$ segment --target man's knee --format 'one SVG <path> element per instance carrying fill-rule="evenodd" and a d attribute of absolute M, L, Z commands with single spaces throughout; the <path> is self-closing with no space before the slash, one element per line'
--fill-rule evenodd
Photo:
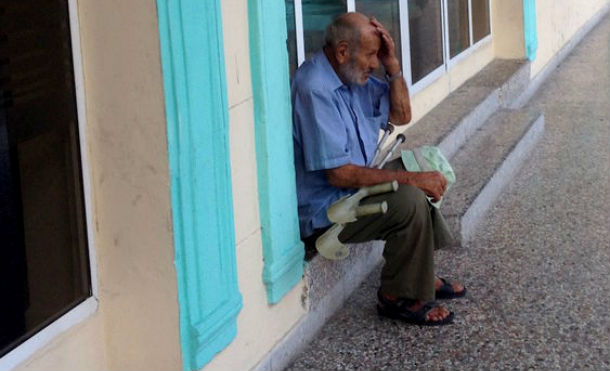
<path fill-rule="evenodd" d="M 423 220 L 429 217 L 430 212 L 428 199 L 423 191 L 416 187 L 409 185 L 400 185 L 397 191 L 390 195 L 388 199 L 388 213 L 392 215 L 397 219 L 404 223 L 416 222 L 418 224 Z"/>

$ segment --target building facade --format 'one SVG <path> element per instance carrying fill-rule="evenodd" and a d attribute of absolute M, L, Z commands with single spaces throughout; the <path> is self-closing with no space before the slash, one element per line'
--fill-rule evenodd
<path fill-rule="evenodd" d="M 289 81 L 296 67 L 321 46 L 324 28 L 333 17 L 345 11 L 360 11 L 384 22 L 396 40 L 412 99 L 414 123 L 494 59 L 530 59 L 532 81 L 544 74 L 579 35 L 608 12 L 610 1 L 530 0 L 179 0 L 58 0 L 21 3 L 0 0 L 0 162 L 1 230 L 4 250 L 2 269 L 6 304 L 0 348 L 0 369 L 32 370 L 145 369 L 250 369 L 258 366 L 308 313 L 307 286 L 303 279 L 304 249 L 299 237 L 294 178 Z"/>

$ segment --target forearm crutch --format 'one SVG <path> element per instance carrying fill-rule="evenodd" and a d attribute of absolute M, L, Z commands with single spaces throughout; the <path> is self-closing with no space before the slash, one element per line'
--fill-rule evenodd
<path fill-rule="evenodd" d="M 406 138 L 403 134 L 398 134 L 394 143 L 391 148 L 387 151 L 383 159 L 376 167 L 378 169 L 382 169 L 390 158 L 398 146 L 404 142 Z"/>
<path fill-rule="evenodd" d="M 367 166 L 368 167 L 374 167 L 374 166 L 381 151 L 381 149 L 385 143 L 388 137 L 392 134 L 394 130 L 394 126 L 392 124 L 388 123 L 387 127 L 381 139 L 377 145 L 372 159 Z"/>
<path fill-rule="evenodd" d="M 332 260 L 338 260 L 346 258 L 349 254 L 349 249 L 339 241 L 338 235 L 343 231 L 345 224 L 356 221 L 359 217 L 381 213 L 386 214 L 388 206 L 386 201 L 372 204 L 360 205 L 360 202 L 363 198 L 374 195 L 396 191 L 398 188 L 398 181 L 393 181 L 372 186 L 364 187 L 351 196 L 346 196 L 333 203 L 329 208 L 327 213 L 329 220 L 335 224 L 316 240 L 316 248 L 321 255 L 326 258 Z"/>

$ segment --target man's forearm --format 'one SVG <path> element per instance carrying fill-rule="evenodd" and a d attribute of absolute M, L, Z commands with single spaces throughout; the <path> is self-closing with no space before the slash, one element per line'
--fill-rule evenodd
<path fill-rule="evenodd" d="M 438 172 L 412 172 L 401 170 L 373 169 L 350 164 L 333 169 L 326 170 L 327 179 L 331 185 L 341 188 L 357 188 L 389 182 L 396 180 L 400 184 L 408 184 L 419 188 L 428 195 L 437 200 L 443 195 L 446 188 L 447 182 L 443 175 Z"/>
<path fill-rule="evenodd" d="M 390 89 L 390 111 L 389 118 L 392 123 L 396 125 L 405 125 L 411 121 L 411 107 L 409 93 L 404 77 L 402 75 L 399 63 L 397 61 L 386 67 L 386 73 L 392 79 L 389 83 Z"/>
<path fill-rule="evenodd" d="M 395 55 L 396 50 L 394 41 L 389 33 L 382 24 L 373 17 L 370 20 L 372 25 L 376 27 L 381 39 L 382 44 L 378 52 L 379 61 L 383 64 L 386 73 L 390 78 L 390 111 L 389 118 L 392 123 L 398 125 L 405 125 L 411 121 L 411 109 L 408 89 L 401 72 L 400 63 Z"/>
<path fill-rule="evenodd" d="M 403 184 L 407 179 L 403 179 L 405 171 L 368 168 L 354 165 L 346 165 L 339 168 L 327 170 L 326 173 L 330 184 L 340 188 L 358 188 L 392 181 L 396 180 Z"/>

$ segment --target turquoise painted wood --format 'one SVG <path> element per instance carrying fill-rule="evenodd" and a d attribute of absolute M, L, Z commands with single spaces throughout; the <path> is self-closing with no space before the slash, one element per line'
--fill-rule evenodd
<path fill-rule="evenodd" d="M 180 314 L 181 343 L 185 370 L 201 369 L 215 354 L 226 347 L 236 335 L 236 318 L 242 306 L 242 300 L 237 283 L 234 228 L 230 168 L 228 128 L 228 113 L 220 4 L 219 0 L 157 0 L 166 108 L 173 225 Z"/>
<path fill-rule="evenodd" d="M 538 47 L 537 25 L 536 20 L 536 5 L 535 0 L 523 0 L 524 29 L 525 46 L 526 56 L 530 61 L 535 60 Z"/>
<path fill-rule="evenodd" d="M 293 152 L 291 106 L 290 98 L 288 54 L 286 45 L 287 31 L 284 0 L 248 0 L 250 43 L 250 59 L 254 100 L 256 144 L 258 175 L 259 205 L 262 231 L 264 263 L 263 280 L 266 286 L 268 303 L 276 303 L 301 280 L 303 272 L 304 250 L 299 231 Z"/>

